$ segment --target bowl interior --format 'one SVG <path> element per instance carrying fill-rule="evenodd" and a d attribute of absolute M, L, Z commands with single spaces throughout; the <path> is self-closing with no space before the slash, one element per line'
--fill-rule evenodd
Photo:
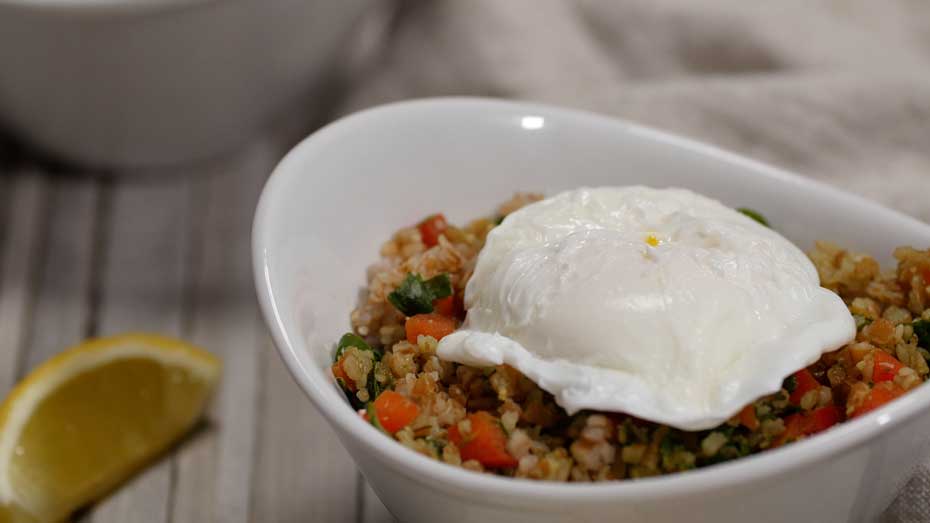
<path fill-rule="evenodd" d="M 749 206 L 765 214 L 775 228 L 806 251 L 820 238 L 875 255 L 885 265 L 895 245 L 930 246 L 930 227 L 864 200 L 703 145 L 608 118 L 536 105 L 466 99 L 448 99 L 403 103 L 360 113 L 327 127 L 302 143 L 281 162 L 264 192 L 255 223 L 256 277 L 266 314 L 292 370 L 314 401 L 326 411 L 345 402 L 327 372 L 335 341 L 349 328 L 349 315 L 365 282 L 365 268 L 378 259 L 379 246 L 397 229 L 436 212 L 444 212 L 453 224 L 489 214 L 515 191 L 535 191 L 547 194 L 580 186 L 643 184 L 658 187 L 681 186 L 716 198 L 731 206 Z"/>

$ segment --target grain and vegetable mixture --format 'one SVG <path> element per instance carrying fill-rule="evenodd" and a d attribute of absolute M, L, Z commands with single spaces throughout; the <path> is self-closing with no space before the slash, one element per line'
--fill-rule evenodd
<path fill-rule="evenodd" d="M 361 416 L 406 447 L 448 464 L 499 475 L 558 481 L 599 481 L 659 475 L 711 465 L 793 442 L 872 410 L 922 384 L 927 379 L 930 342 L 930 252 L 902 246 L 893 253 L 899 264 L 894 271 L 882 272 L 874 259 L 821 241 L 810 255 L 825 287 L 841 295 L 857 322 L 857 340 L 788 377 L 778 393 L 759 399 L 725 423 L 711 430 L 688 432 L 615 413 L 584 411 L 570 416 L 531 381 L 509 366 L 477 368 L 440 360 L 436 355 L 437 340 L 454 331 L 465 317 L 462 296 L 487 234 L 508 214 L 542 197 L 536 194 L 517 194 L 492 216 L 475 220 L 463 227 L 450 226 L 441 214 L 429 216 L 417 225 L 399 230 L 381 247 L 381 260 L 369 268 L 367 295 L 351 316 L 353 331 L 340 339 L 331 372 Z M 741 210 L 764 222 L 758 212 Z"/>

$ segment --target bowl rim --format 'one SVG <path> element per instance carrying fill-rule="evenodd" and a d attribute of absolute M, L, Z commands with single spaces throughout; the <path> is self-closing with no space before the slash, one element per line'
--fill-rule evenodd
<path fill-rule="evenodd" d="M 323 402 L 323 387 L 333 387 L 332 379 L 320 367 L 304 368 L 297 354 L 302 348 L 291 339 L 291 332 L 300 335 L 299 329 L 288 327 L 278 309 L 268 263 L 267 241 L 274 225 L 271 218 L 275 201 L 287 192 L 288 183 L 295 175 L 306 176 L 308 171 L 297 165 L 297 156 L 372 120 L 383 120 L 413 111 L 441 113 L 446 110 L 467 108 L 474 114 L 500 113 L 505 114 L 523 113 L 611 126 L 619 133 L 633 133 L 675 148 L 683 148 L 741 168 L 750 174 L 773 177 L 803 189 L 828 193 L 830 197 L 860 206 L 865 211 L 877 211 L 930 234 L 930 225 L 866 199 L 819 182 L 701 142 L 605 115 L 535 103 L 471 97 L 440 97 L 408 100 L 375 107 L 351 114 L 329 124 L 307 137 L 287 153 L 273 171 L 262 192 L 254 218 L 252 236 L 253 270 L 260 307 L 277 349 L 294 379 L 320 412 L 339 429 L 348 433 L 391 466 L 394 471 L 419 483 L 441 484 L 461 492 L 488 496 L 485 502 L 490 505 L 503 504 L 496 499 L 502 495 L 526 500 L 577 501 L 622 501 L 665 498 L 717 490 L 742 483 L 775 477 L 801 467 L 819 462 L 865 444 L 890 428 L 904 423 L 930 408 L 930 387 L 921 387 L 881 408 L 856 419 L 845 422 L 819 435 L 776 449 L 696 470 L 635 480 L 580 484 L 550 482 L 479 474 L 430 459 L 408 449 L 382 434 L 363 420 L 345 402 Z"/>
<path fill-rule="evenodd" d="M 103 16 L 141 14 L 149 14 L 162 11 L 177 10 L 211 4 L 239 2 L 244 0 L 0 0 L 0 8 L 15 8 L 23 11 L 58 16 Z"/>

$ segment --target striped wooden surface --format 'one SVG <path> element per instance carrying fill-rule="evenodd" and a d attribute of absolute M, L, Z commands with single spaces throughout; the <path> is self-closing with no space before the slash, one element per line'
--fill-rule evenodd
<path fill-rule="evenodd" d="M 172 173 L 131 173 L 118 176 L 58 174 L 51 169 L 16 161 L 14 167 L 0 165 L 0 395 L 39 362 L 86 337 L 135 330 L 151 331 L 183 337 L 222 356 L 225 376 L 205 423 L 167 455 L 76 520 L 95 523 L 318 522 L 387 522 L 393 520 L 371 491 L 327 425 L 290 378 L 273 349 L 257 307 L 251 275 L 250 230 L 252 214 L 263 183 L 283 151 L 271 141 L 256 144 L 218 165 Z"/>

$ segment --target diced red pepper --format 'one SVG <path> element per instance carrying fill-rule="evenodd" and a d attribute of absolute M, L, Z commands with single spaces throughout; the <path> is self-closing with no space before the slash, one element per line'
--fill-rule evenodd
<path fill-rule="evenodd" d="M 407 319 L 405 324 L 406 336 L 409 343 L 416 344 L 418 336 L 422 335 L 434 337 L 437 341 L 456 330 L 456 320 L 441 314 L 433 313 L 428 314 L 418 314 Z"/>
<path fill-rule="evenodd" d="M 808 413 L 797 413 L 787 417 L 785 420 L 785 430 L 773 444 L 774 447 L 780 446 L 786 443 L 797 439 L 802 436 L 806 436 L 818 433 L 836 424 L 840 421 L 840 414 L 838 409 L 833 404 L 828 406 L 820 407 Z"/>
<path fill-rule="evenodd" d="M 805 423 L 803 427 L 803 431 L 805 435 L 815 434 L 824 430 L 840 422 L 840 413 L 835 405 L 829 405 L 815 409 L 805 416 Z"/>
<path fill-rule="evenodd" d="M 785 431 L 773 442 L 772 446 L 777 447 L 781 446 L 790 441 L 792 441 L 803 435 L 804 415 L 800 413 L 786 417 L 784 421 L 785 427 Z"/>
<path fill-rule="evenodd" d="M 455 294 L 439 299 L 438 299 L 433 302 L 434 312 L 449 317 L 457 317 Z"/>
<path fill-rule="evenodd" d="M 419 407 L 412 401 L 396 391 L 390 390 L 386 390 L 379 395 L 375 400 L 372 405 L 374 412 L 368 414 L 376 416 L 377 420 L 381 427 L 388 433 L 393 434 L 405 427 L 415 420 L 419 414 Z"/>
<path fill-rule="evenodd" d="M 873 383 L 879 383 L 889 381 L 893 381 L 899 370 L 905 366 L 894 357 L 882 350 L 877 349 L 872 351 L 873 364 L 872 379 Z"/>
<path fill-rule="evenodd" d="M 862 402 L 854 410 L 851 417 L 857 417 L 872 411 L 893 400 L 905 393 L 904 389 L 890 382 L 884 382 L 875 385 Z"/>
<path fill-rule="evenodd" d="M 792 376 L 795 383 L 795 387 L 793 391 L 790 392 L 789 401 L 793 404 L 797 406 L 801 405 L 801 400 L 807 392 L 817 389 L 820 385 L 808 369 L 804 368 L 796 372 Z"/>
<path fill-rule="evenodd" d="M 449 426 L 448 433 L 449 440 L 459 448 L 460 456 L 463 461 L 474 459 L 489 468 L 506 468 L 515 467 L 518 462 L 506 449 L 507 437 L 498 419 L 483 410 L 469 415 L 467 419 L 470 425 L 470 431 L 466 434 L 461 434 L 457 425 Z"/>
<path fill-rule="evenodd" d="M 422 242 L 428 247 L 432 247 L 438 244 L 439 236 L 449 227 L 443 214 L 436 214 L 428 217 L 418 224 L 418 229 L 421 235 Z"/>

